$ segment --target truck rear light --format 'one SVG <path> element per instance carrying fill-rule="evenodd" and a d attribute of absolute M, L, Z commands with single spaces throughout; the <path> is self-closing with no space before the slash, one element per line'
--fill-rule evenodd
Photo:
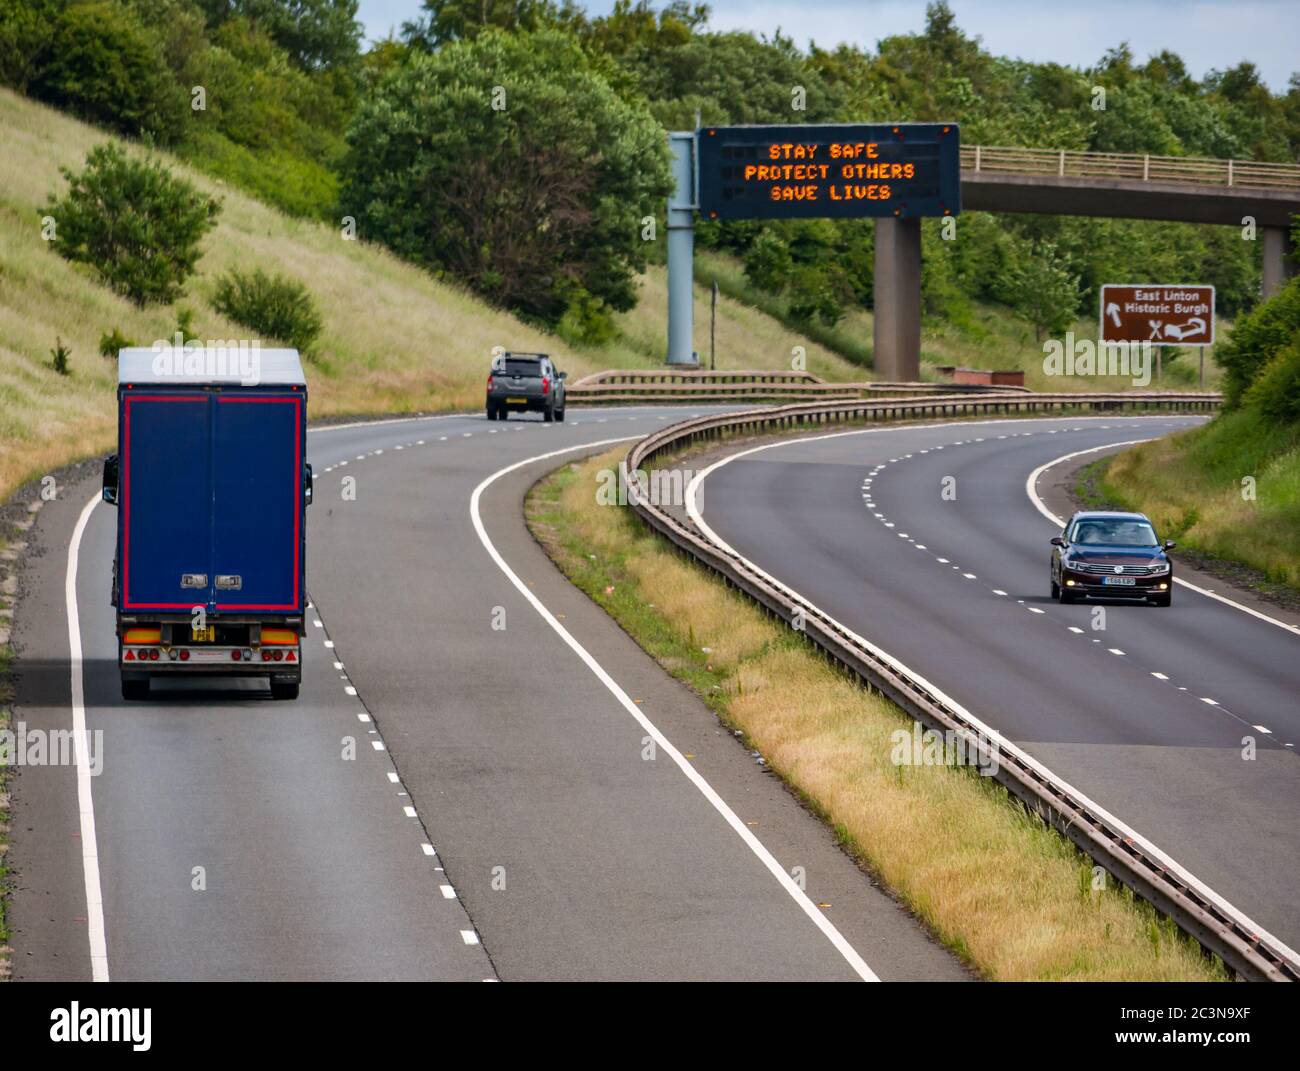
<path fill-rule="evenodd" d="M 296 645 L 298 641 L 297 633 L 290 629 L 272 629 L 262 628 L 261 633 L 261 642 L 263 646 L 275 644 L 290 645 Z"/>
<path fill-rule="evenodd" d="M 159 643 L 161 639 L 161 630 L 157 628 L 143 628 L 138 627 L 127 629 L 123 638 L 123 642 L 128 643 L 142 644 Z"/>
<path fill-rule="evenodd" d="M 129 648 L 125 653 L 124 660 L 135 660 L 136 658 L 134 651 Z"/>
<path fill-rule="evenodd" d="M 155 661 L 159 659 L 160 653 L 158 649 L 152 649 L 149 653 L 150 660 Z"/>
<path fill-rule="evenodd" d="M 267 650 L 262 650 L 261 655 L 263 662 L 269 662 L 271 659 L 271 652 Z"/>
<path fill-rule="evenodd" d="M 190 653 L 187 649 L 182 649 L 179 653 L 179 657 L 181 661 L 188 661 Z"/>
<path fill-rule="evenodd" d="M 550 381 L 549 377 L 542 377 L 542 392 L 545 397 L 549 392 Z"/>
<path fill-rule="evenodd" d="M 241 660 L 241 653 L 239 649 L 235 649 L 231 651 L 231 656 L 232 660 L 237 661 Z"/>
<path fill-rule="evenodd" d="M 292 649 L 286 653 L 285 661 L 291 662 L 296 661 L 295 653 Z"/>
<path fill-rule="evenodd" d="M 284 652 L 277 650 L 273 652 L 273 657 L 275 661 L 282 661 Z"/>

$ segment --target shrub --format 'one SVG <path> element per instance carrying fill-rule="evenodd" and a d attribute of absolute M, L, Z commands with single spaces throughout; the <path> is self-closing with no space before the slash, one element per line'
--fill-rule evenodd
<path fill-rule="evenodd" d="M 92 149 L 80 175 L 61 169 L 70 184 L 68 194 L 41 210 L 56 221 L 55 250 L 71 261 L 89 263 L 112 288 L 139 304 L 174 301 L 199 258 L 201 238 L 213 227 L 220 210 L 219 202 L 199 192 L 190 182 L 175 177 L 156 160 L 135 160 L 114 144 L 105 144 Z"/>
<path fill-rule="evenodd" d="M 1254 379 L 1271 360 L 1300 333 L 1300 275 L 1291 279 L 1281 290 L 1235 322 L 1230 341 L 1217 347 L 1216 362 L 1225 369 L 1225 403 L 1229 406 L 1236 406 Z"/>
<path fill-rule="evenodd" d="M 269 275 L 257 268 L 250 275 L 232 269 L 218 281 L 212 304 L 216 310 L 238 323 L 265 336 L 288 343 L 305 355 L 310 353 L 322 327 L 321 319 L 309 292 L 303 284 L 285 277 Z"/>
<path fill-rule="evenodd" d="M 71 352 L 69 348 L 62 343 L 61 337 L 56 337 L 56 346 L 51 349 L 52 365 L 53 370 L 60 375 L 65 376 L 70 374 L 68 363 Z"/>
<path fill-rule="evenodd" d="M 121 349 L 131 347 L 135 345 L 134 341 L 124 336 L 115 326 L 111 331 L 103 334 L 100 339 L 98 348 L 101 356 L 110 359 L 116 359 Z"/>
<path fill-rule="evenodd" d="M 30 82 L 35 95 L 84 118 L 132 135 L 148 135 L 166 143 L 179 139 L 189 114 L 186 91 L 174 80 L 165 60 L 162 42 L 129 7 L 111 0 L 90 0 L 69 6 L 56 18 L 46 64 Z"/>
<path fill-rule="evenodd" d="M 1300 334 L 1293 337 L 1289 344 L 1279 350 L 1258 375 L 1244 396 L 1244 405 L 1257 409 L 1266 416 L 1283 423 L 1300 422 Z"/>

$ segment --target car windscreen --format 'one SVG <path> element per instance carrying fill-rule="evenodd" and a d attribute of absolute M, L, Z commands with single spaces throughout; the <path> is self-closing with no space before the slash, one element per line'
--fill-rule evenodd
<path fill-rule="evenodd" d="M 1131 547 L 1155 547 L 1158 541 L 1152 527 L 1147 521 L 1119 518 L 1090 518 L 1076 522 L 1069 541 L 1081 545 L 1097 545 Z"/>
<path fill-rule="evenodd" d="M 526 376 L 537 377 L 542 375 L 542 367 L 541 362 L 535 359 L 519 359 L 507 358 L 504 363 L 504 374 L 514 376 Z"/>

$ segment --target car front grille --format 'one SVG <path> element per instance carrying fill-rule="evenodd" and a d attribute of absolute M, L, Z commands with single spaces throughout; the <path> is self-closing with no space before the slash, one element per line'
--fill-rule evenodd
<path fill-rule="evenodd" d="M 1115 565 L 1095 563 L 1069 563 L 1068 568 L 1075 572 L 1104 575 L 1120 575 L 1141 576 L 1150 575 L 1156 571 L 1154 567 L 1143 565 L 1120 565 L 1118 573 Z"/>

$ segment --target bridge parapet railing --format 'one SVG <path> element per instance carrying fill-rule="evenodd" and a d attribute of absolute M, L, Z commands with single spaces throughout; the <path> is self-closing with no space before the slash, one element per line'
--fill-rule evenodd
<path fill-rule="evenodd" d="M 960 152 L 963 171 L 994 174 L 1055 176 L 1065 178 L 1122 180 L 1253 189 L 1300 189 L 1300 165 L 1200 157 L 1180 157 L 1124 153 L 1105 153 L 995 146 L 965 145 Z"/>

